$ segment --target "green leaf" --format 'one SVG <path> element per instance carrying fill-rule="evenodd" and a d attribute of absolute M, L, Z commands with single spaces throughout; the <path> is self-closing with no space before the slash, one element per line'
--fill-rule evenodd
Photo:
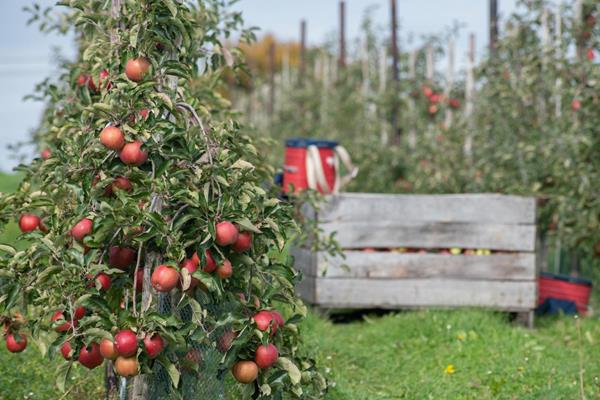
<path fill-rule="evenodd" d="M 138 36 L 140 30 L 140 26 L 141 25 L 137 24 L 130 30 L 129 38 L 130 44 L 133 49 L 137 48 Z"/>
<path fill-rule="evenodd" d="M 289 377 L 290 375 L 291 382 L 295 385 L 299 384 L 301 380 L 301 373 L 298 367 L 289 359 L 285 357 L 280 357 L 276 363 L 283 369 L 288 372 Z"/>
<path fill-rule="evenodd" d="M 176 17 L 178 12 L 177 6 L 176 6 L 172 0 L 163 0 L 164 3 L 171 13 L 173 17 Z"/>
<path fill-rule="evenodd" d="M 109 332 L 105 330 L 98 328 L 91 328 L 84 331 L 86 332 L 86 336 L 91 336 L 96 337 L 100 339 L 107 339 L 112 340 L 113 338 L 112 334 Z"/>
<path fill-rule="evenodd" d="M 174 387 L 178 387 L 180 379 L 180 373 L 176 366 L 172 363 L 165 358 L 167 357 L 163 357 L 159 360 L 163 366 L 167 371 L 172 382 Z"/>
<path fill-rule="evenodd" d="M 69 363 L 63 363 L 59 366 L 57 375 L 56 380 L 56 385 L 58 389 L 61 393 L 65 393 L 66 384 L 70 374 L 71 368 L 73 363 L 71 362 L 67 362 Z"/>
<path fill-rule="evenodd" d="M 7 244 L 0 244 L 0 251 L 2 251 L 11 255 L 14 256 L 17 252 L 16 248 Z"/>
<path fill-rule="evenodd" d="M 53 275 L 63 270 L 63 268 L 59 266 L 49 266 L 40 273 L 37 278 L 36 282 L 37 286 L 45 282 Z"/>
<path fill-rule="evenodd" d="M 243 230 L 253 232 L 258 234 L 262 233 L 260 229 L 258 229 L 246 216 L 245 218 L 237 220 L 236 221 L 236 222 Z"/>

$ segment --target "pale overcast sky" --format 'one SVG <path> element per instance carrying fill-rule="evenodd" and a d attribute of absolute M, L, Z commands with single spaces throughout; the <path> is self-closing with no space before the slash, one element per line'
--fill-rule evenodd
<path fill-rule="evenodd" d="M 25 5 L 31 4 L 31 0 L 0 0 L 0 127 L 0 170 L 7 171 L 15 167 L 16 161 L 10 159 L 6 146 L 11 143 L 27 140 L 31 129 L 37 125 L 43 107 L 40 103 L 22 102 L 23 97 L 32 91 L 35 84 L 53 73 L 52 47 L 60 47 L 63 54 L 69 56 L 73 54 L 70 38 L 42 35 L 33 27 L 26 27 L 27 16 L 20 9 Z M 262 31 L 272 33 L 284 40 L 296 40 L 299 35 L 299 21 L 306 18 L 308 25 L 308 38 L 310 43 L 320 43 L 338 28 L 338 0 L 241 0 L 235 7 L 243 12 L 247 25 L 260 27 Z M 406 38 L 407 34 L 411 33 L 418 37 L 424 34 L 441 32 L 456 22 L 465 24 L 458 42 L 458 58 L 464 57 L 467 34 L 472 31 L 477 35 L 478 47 L 482 52 L 487 41 L 488 17 L 488 0 L 398 0 L 398 9 L 402 37 Z M 346 0 L 348 37 L 356 37 L 365 9 L 372 5 L 379 6 L 374 14 L 377 25 L 386 26 L 389 22 L 389 0 Z M 499 0 L 501 15 L 507 15 L 515 9 L 516 0 Z M 38 0 L 44 6 L 54 4 L 55 0 Z"/>

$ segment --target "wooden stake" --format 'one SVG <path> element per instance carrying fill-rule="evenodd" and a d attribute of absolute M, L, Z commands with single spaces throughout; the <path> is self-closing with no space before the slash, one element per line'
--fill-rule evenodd
<path fill-rule="evenodd" d="M 433 83 L 434 73 L 434 51 L 433 47 L 430 43 L 426 49 L 426 79 L 430 85 Z"/>
<path fill-rule="evenodd" d="M 269 50 L 269 105 L 268 109 L 271 120 L 272 120 L 275 109 L 275 85 L 276 63 L 276 45 L 274 40 L 270 45 Z"/>
<path fill-rule="evenodd" d="M 398 38 L 397 33 L 398 29 L 397 16 L 397 0 L 391 0 L 391 38 L 392 66 L 392 77 L 394 81 L 399 82 L 399 63 Z"/>
<path fill-rule="evenodd" d="M 399 126 L 399 106 L 396 101 L 396 97 L 399 93 L 399 67 L 398 44 L 397 29 L 398 31 L 397 14 L 397 0 L 390 0 L 391 16 L 391 47 L 392 59 L 392 77 L 394 84 L 394 102 L 393 102 L 391 118 L 392 131 L 399 143 L 402 132 Z"/>
<path fill-rule="evenodd" d="M 300 49 L 300 63 L 299 82 L 302 86 L 304 83 L 306 64 L 306 44 L 307 28 L 307 24 L 305 20 L 301 20 L 301 29 L 300 36 L 301 34 Z"/>
<path fill-rule="evenodd" d="M 490 0 L 489 5 L 489 17 L 490 21 L 489 25 L 490 33 L 490 41 L 489 46 L 490 50 L 490 54 L 495 54 L 496 50 L 497 43 L 498 37 L 498 0 Z"/>
<path fill-rule="evenodd" d="M 346 67 L 346 34 L 345 29 L 346 31 L 345 14 L 346 9 L 345 6 L 345 1 L 341 0 L 339 4 L 340 33 L 339 34 L 339 69 L 342 70 Z"/>
<path fill-rule="evenodd" d="M 463 151 L 466 156 L 470 156 L 472 153 L 472 143 L 473 121 L 472 116 L 474 108 L 474 103 L 475 81 L 474 75 L 476 51 L 476 41 L 475 34 L 471 33 L 469 37 L 469 49 L 467 67 L 467 72 L 465 92 L 465 102 L 466 100 L 464 116 L 467 121 L 467 133 L 463 147 Z"/>
<path fill-rule="evenodd" d="M 451 37 L 448 42 L 448 68 L 446 80 L 445 96 L 446 100 L 449 100 L 454 83 L 454 75 L 455 53 L 455 44 L 454 39 L 455 38 Z M 452 124 L 453 118 L 453 113 L 451 107 L 446 107 L 445 123 L 445 127 L 448 128 Z"/>

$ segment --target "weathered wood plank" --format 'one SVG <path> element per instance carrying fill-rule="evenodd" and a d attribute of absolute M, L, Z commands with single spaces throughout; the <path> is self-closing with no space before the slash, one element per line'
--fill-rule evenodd
<path fill-rule="evenodd" d="M 317 268 L 313 276 L 331 278 L 408 279 L 439 278 L 474 280 L 534 280 L 536 276 L 535 254 L 531 253 L 503 254 L 496 254 L 484 256 L 466 255 L 422 254 L 414 253 L 400 254 L 389 252 L 370 253 L 351 251 L 345 251 L 346 258 L 329 256 L 323 253 L 317 255 Z"/>
<path fill-rule="evenodd" d="M 337 231 L 336 238 L 343 248 L 362 248 L 366 247 L 389 248 L 403 247 L 418 248 L 450 248 L 454 247 L 514 251 L 535 251 L 536 231 L 535 225 L 509 225 L 485 223 L 456 223 L 403 221 L 387 219 L 373 219 L 372 221 L 356 222 L 338 222 L 324 223 L 320 225 L 326 236 Z"/>
<path fill-rule="evenodd" d="M 328 197 L 327 203 L 322 206 L 319 215 L 319 222 L 369 222 L 373 221 L 418 222 L 488 223 L 495 224 L 534 224 L 536 220 L 536 203 L 534 198 L 491 194 L 422 195 L 401 195 L 350 193 L 343 193 L 338 195 Z"/>
<path fill-rule="evenodd" d="M 536 281 L 477 281 L 434 279 L 339 279 L 315 278 L 316 290 L 316 296 L 315 301 L 308 301 L 321 307 L 336 308 L 402 308 L 425 307 L 483 307 L 511 311 L 524 311 L 533 309 L 536 305 Z"/>
<path fill-rule="evenodd" d="M 316 304 L 316 278 L 308 276 L 304 276 L 302 280 L 295 288 L 297 294 L 305 301 L 310 304 Z"/>
<path fill-rule="evenodd" d="M 304 248 L 296 247 L 291 247 L 290 253 L 294 258 L 294 265 L 297 270 L 308 276 L 316 276 L 317 272 L 317 254 L 308 249 Z"/>

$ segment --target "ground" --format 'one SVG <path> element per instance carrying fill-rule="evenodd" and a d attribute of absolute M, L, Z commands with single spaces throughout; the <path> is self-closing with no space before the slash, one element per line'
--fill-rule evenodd
<path fill-rule="evenodd" d="M 569 399 L 581 398 L 582 385 L 586 399 L 600 397 L 600 324 L 595 316 L 579 319 L 567 316 L 536 319 L 536 330 L 528 330 L 510 323 L 507 314 L 476 310 L 432 310 L 385 313 L 354 313 L 344 315 L 343 322 L 335 323 L 313 312 L 301 327 L 306 344 L 314 353 L 332 386 L 326 398 L 333 400 L 352 399 L 361 400 L 406 399 Z M 3 346 L 0 350 L 0 400 L 29 399 L 49 400 L 60 399 L 55 389 L 57 367 L 62 360 L 51 361 L 41 357 L 35 346 L 30 346 L 23 354 L 9 354 Z M 87 373 L 80 365 L 75 365 L 72 389 L 63 399 L 79 399 L 102 398 L 102 370 Z M 13 190 L 19 179 L 0 175 L 0 191 Z M 0 238 L 0 242 L 12 240 L 16 231 L 14 225 L 8 234 Z"/>

